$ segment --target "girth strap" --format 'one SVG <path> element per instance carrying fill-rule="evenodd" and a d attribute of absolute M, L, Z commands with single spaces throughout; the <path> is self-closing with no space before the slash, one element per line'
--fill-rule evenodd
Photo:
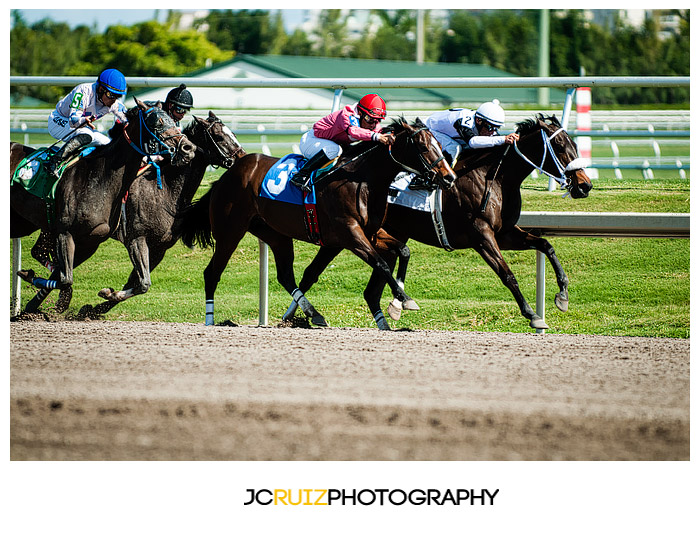
<path fill-rule="evenodd" d="M 431 210 L 431 215 L 436 234 L 441 245 L 446 251 L 453 251 L 454 249 L 449 243 L 446 234 L 445 228 L 442 217 L 442 189 L 439 187 L 429 194 L 429 198 Z"/>

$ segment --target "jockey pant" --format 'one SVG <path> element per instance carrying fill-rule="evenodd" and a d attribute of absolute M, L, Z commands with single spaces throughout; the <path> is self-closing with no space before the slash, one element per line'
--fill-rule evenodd
<path fill-rule="evenodd" d="M 67 141 L 78 134 L 88 134 L 92 141 L 86 146 L 93 146 L 106 145 L 111 141 L 108 136 L 91 128 L 86 126 L 73 129 L 69 126 L 68 119 L 63 117 L 54 110 L 50 115 L 48 121 L 48 130 L 51 136 L 58 140 Z"/>
<path fill-rule="evenodd" d="M 450 164 L 454 165 L 457 157 L 462 150 L 467 147 L 463 141 L 457 140 L 438 131 L 430 131 L 440 144 L 444 153 L 450 154 L 451 160 Z"/>
<path fill-rule="evenodd" d="M 318 138 L 314 135 L 312 129 L 303 134 L 299 145 L 300 151 L 304 157 L 308 159 L 312 157 L 320 151 L 323 150 L 326 156 L 329 160 L 333 160 L 342 154 L 342 146 L 331 140 L 322 138 Z"/>

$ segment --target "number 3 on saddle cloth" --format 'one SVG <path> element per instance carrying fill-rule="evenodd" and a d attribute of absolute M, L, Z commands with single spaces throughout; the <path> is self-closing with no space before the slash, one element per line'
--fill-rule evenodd
<path fill-rule="evenodd" d="M 76 162 L 80 158 L 91 153 L 96 147 L 87 147 L 77 155 L 67 161 L 60 164 L 56 171 L 58 179 L 46 172 L 45 167 L 46 161 L 58 150 L 51 147 L 36 150 L 20 162 L 11 178 L 11 186 L 17 185 L 22 187 L 29 193 L 43 200 L 46 206 L 48 223 L 52 226 L 54 212 L 56 187 L 65 169 Z"/>
<path fill-rule="evenodd" d="M 315 189 L 314 183 L 318 175 L 324 173 L 333 167 L 335 160 L 318 170 L 313 171 L 311 175 L 311 191 L 307 194 L 297 187 L 288 182 L 303 165 L 305 161 L 304 156 L 297 154 L 287 154 L 269 169 L 261 184 L 259 196 L 281 202 L 304 206 L 304 219 L 309 241 L 317 245 L 323 245 L 317 217 Z"/>

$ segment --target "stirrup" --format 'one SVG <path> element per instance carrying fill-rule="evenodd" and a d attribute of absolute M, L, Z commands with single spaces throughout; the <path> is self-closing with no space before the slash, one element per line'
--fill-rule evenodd
<path fill-rule="evenodd" d="M 290 179 L 290 183 L 303 191 L 307 193 L 311 192 L 311 180 L 310 176 L 306 176 L 302 175 L 301 178 L 303 180 L 299 180 L 299 172 Z"/>
<path fill-rule="evenodd" d="M 426 190 L 431 191 L 436 189 L 437 185 L 432 182 L 422 178 L 415 176 L 411 181 L 407 187 L 411 190 Z"/>

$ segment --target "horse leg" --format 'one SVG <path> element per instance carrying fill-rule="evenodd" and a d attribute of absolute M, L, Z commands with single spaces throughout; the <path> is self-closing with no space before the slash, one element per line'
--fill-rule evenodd
<path fill-rule="evenodd" d="M 351 231 L 355 240 L 355 245 L 347 248 L 368 264 L 375 270 L 377 270 L 388 284 L 395 299 L 400 301 L 403 309 L 412 310 L 419 310 L 418 306 L 414 300 L 408 296 L 394 278 L 392 274 L 393 270 L 367 239 L 359 227 Z M 372 304 L 369 308 L 372 309 Z"/>
<path fill-rule="evenodd" d="M 250 232 L 260 239 L 267 243 L 272 251 L 277 269 L 277 280 L 293 298 L 294 303 L 300 307 L 306 316 L 310 318 L 312 324 L 321 327 L 327 327 L 328 325 L 325 319 L 315 308 L 296 284 L 293 267 L 294 256 L 293 243 L 292 239 L 276 232 L 266 225 L 257 220 L 250 225 Z M 282 320 L 292 318 L 292 314 Z"/>
<path fill-rule="evenodd" d="M 538 315 L 535 312 L 527 302 L 521 292 L 517 280 L 505 261 L 500 250 L 492 229 L 489 224 L 482 220 L 477 220 L 474 224 L 475 229 L 481 234 L 474 248 L 497 274 L 503 283 L 511 292 L 519 306 L 522 315 L 530 321 L 530 327 L 537 329 L 549 329 L 544 320 Z"/>
<path fill-rule="evenodd" d="M 50 232 L 46 232 L 42 230 L 36 242 L 31 250 L 31 256 L 51 272 L 53 272 L 55 265 L 55 253 L 54 255 L 55 241 Z"/>
<path fill-rule="evenodd" d="M 302 278 L 299 284 L 299 289 L 303 294 L 310 289 L 318 280 L 320 276 L 330 263 L 343 249 L 334 247 L 322 246 L 317 253 L 313 260 L 305 270 Z M 296 300 L 292 300 L 292 302 L 282 318 L 283 321 L 291 319 L 294 315 L 298 307 Z"/>
<path fill-rule="evenodd" d="M 136 295 L 147 293 L 151 285 L 149 265 L 149 248 L 145 237 L 141 236 L 130 241 L 126 246 L 133 266 L 133 270 L 127 283 L 122 290 L 117 292 L 112 288 L 104 288 L 99 291 L 98 296 L 110 302 L 116 304 Z"/>
<path fill-rule="evenodd" d="M 399 262 L 396 278 L 397 285 L 403 290 L 405 290 L 405 279 L 410 258 L 410 250 L 406 244 L 393 237 L 383 229 L 380 229 L 376 235 L 375 248 L 388 263 L 392 272 L 398 256 Z M 390 317 L 394 320 L 399 320 L 403 309 L 408 309 L 405 303 L 394 298 L 388 307 L 387 311 Z M 381 294 L 383 290 L 383 285 L 378 288 L 374 288 L 375 284 L 370 295 L 377 300 L 381 300 Z M 367 301 L 367 293 L 370 283 L 367 285 L 365 297 Z M 381 274 L 377 273 L 377 277 Z"/>
<path fill-rule="evenodd" d="M 498 236 L 499 245 L 502 249 L 511 250 L 517 250 L 534 249 L 544 254 L 549 260 L 554 270 L 560 291 L 555 296 L 555 303 L 558 309 L 565 313 L 568 309 L 569 300 L 568 291 L 568 287 L 569 281 L 557 256 L 552 245 L 547 240 L 524 231 L 516 226 L 506 234 Z"/>
<path fill-rule="evenodd" d="M 49 284 L 42 285 L 46 290 L 35 295 L 26 306 L 25 311 L 31 313 L 36 311 L 52 289 L 58 287 L 61 291 L 61 295 L 56 305 L 57 312 L 62 313 L 67 309 L 72 297 L 72 289 L 73 279 L 72 274 L 75 251 L 75 244 L 72 236 L 68 233 L 60 233 L 56 240 L 57 265 L 50 277 Z"/>

